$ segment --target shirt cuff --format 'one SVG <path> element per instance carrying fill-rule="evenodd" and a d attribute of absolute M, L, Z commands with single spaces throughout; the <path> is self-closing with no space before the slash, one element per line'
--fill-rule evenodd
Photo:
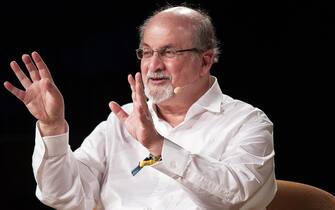
<path fill-rule="evenodd" d="M 68 146 L 69 133 L 68 130 L 69 130 L 67 127 L 67 132 L 63 134 L 52 136 L 47 136 L 41 137 L 41 135 L 38 126 L 37 127 L 37 132 L 39 136 L 43 139 L 43 141 L 45 148 L 45 156 L 47 157 L 60 156 L 66 153 Z"/>
<path fill-rule="evenodd" d="M 184 174 L 191 161 L 191 156 L 190 152 L 189 152 L 180 146 L 171 141 L 167 139 L 164 139 L 164 141 L 162 151 L 162 163 L 154 167 L 163 172 L 165 171 L 162 167 L 162 165 L 169 171 L 181 177 L 183 177 Z"/>

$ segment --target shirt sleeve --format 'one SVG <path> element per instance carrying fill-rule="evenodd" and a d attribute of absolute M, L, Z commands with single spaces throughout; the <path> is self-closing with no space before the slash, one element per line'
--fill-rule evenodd
<path fill-rule="evenodd" d="M 273 198 L 276 190 L 274 171 L 274 154 L 272 132 L 272 123 L 266 120 L 258 120 L 256 121 L 246 122 L 240 129 L 219 160 L 200 154 L 193 154 L 180 146 L 169 140 L 165 139 L 162 152 L 162 161 L 153 167 L 181 183 L 184 188 L 191 194 L 193 199 L 201 206 L 207 209 L 219 209 L 225 206 L 234 209 L 264 209 Z"/>
<path fill-rule="evenodd" d="M 69 133 L 55 136 L 41 137 L 37 123 L 36 130 L 35 145 L 32 162 L 35 179 L 37 183 L 36 195 L 41 202 L 56 209 L 93 209 L 99 199 L 100 183 L 105 170 L 105 139 L 104 128 L 107 124 L 104 122 L 97 126 L 94 130 L 85 140 L 79 149 L 73 153 L 68 143 L 69 139 Z"/>

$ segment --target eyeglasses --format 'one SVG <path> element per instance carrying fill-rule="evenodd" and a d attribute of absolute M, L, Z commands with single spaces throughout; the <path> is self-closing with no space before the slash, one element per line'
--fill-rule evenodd
<path fill-rule="evenodd" d="M 138 48 L 140 49 L 136 49 L 136 53 L 137 57 L 139 60 L 143 59 L 147 59 L 152 57 L 155 51 L 156 52 L 157 52 L 160 58 L 172 58 L 176 57 L 179 53 L 191 51 L 196 52 L 201 52 L 201 50 L 196 48 L 182 49 L 178 50 L 174 48 L 162 48 L 157 50 L 153 50 L 149 48 Z"/>

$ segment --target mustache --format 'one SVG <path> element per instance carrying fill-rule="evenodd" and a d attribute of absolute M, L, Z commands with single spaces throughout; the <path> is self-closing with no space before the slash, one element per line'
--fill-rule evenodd
<path fill-rule="evenodd" d="M 165 74 L 163 71 L 159 71 L 155 72 L 148 72 L 146 76 L 146 81 L 150 80 L 151 79 L 161 79 L 172 80 L 172 76 L 170 75 Z"/>

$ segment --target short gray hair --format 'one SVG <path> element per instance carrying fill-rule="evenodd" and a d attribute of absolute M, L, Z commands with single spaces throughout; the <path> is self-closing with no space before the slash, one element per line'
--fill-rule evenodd
<path fill-rule="evenodd" d="M 215 29 L 210 16 L 209 16 L 207 12 L 201 9 L 196 9 L 184 6 L 179 6 L 177 7 L 190 9 L 198 13 L 200 18 L 191 18 L 193 23 L 193 27 L 194 33 L 193 38 L 193 42 L 196 47 L 204 51 L 212 49 L 214 52 L 214 63 L 218 61 L 220 53 L 219 42 L 216 35 Z M 172 8 L 175 8 L 175 6 L 168 5 L 168 6 L 163 7 L 153 12 L 153 14 L 147 18 L 144 22 L 138 29 L 140 41 L 140 43 L 142 42 L 145 30 L 147 25 L 153 17 L 159 13 Z"/>

